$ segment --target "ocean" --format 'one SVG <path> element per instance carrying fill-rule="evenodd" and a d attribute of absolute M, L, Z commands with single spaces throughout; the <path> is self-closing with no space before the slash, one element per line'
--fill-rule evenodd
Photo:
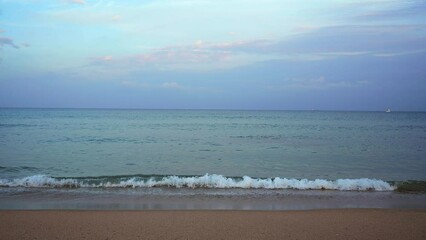
<path fill-rule="evenodd" d="M 99 196 L 111 193 L 151 196 L 165 194 L 190 196 L 194 194 L 213 195 L 281 194 L 297 190 L 310 191 L 329 190 L 333 192 L 361 191 L 372 192 L 395 192 L 400 186 L 419 185 L 422 190 L 426 179 L 426 112 L 390 112 L 276 111 L 203 110 L 126 110 L 104 109 L 0 109 L 0 198 L 13 200 L 17 195 L 30 193 L 37 196 L 52 196 L 48 194 L 84 194 Z"/>

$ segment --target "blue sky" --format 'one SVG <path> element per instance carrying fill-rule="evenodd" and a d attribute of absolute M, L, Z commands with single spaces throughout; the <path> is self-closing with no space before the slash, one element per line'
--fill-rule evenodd
<path fill-rule="evenodd" d="M 98 0 L 0 0 L 0 107 L 72 107 L 103 108 L 266 109 L 301 110 L 317 109 L 324 110 L 383 110 L 389 108 L 408 111 L 426 111 L 426 2 L 418 0 L 395 1 L 391 0 L 264 0 L 260 1 L 238 0 L 141 0 L 118 1 Z"/>

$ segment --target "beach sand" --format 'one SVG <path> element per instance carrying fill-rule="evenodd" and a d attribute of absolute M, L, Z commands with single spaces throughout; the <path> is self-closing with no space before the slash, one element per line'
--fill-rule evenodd
<path fill-rule="evenodd" d="M 426 210 L 370 209 L 337 209 L 335 210 L 280 211 L 218 211 L 204 210 L 182 211 L 77 211 L 55 210 L 25 211 L 0 211 L 0 239 L 116 239 L 376 239 L 426 239 Z"/>

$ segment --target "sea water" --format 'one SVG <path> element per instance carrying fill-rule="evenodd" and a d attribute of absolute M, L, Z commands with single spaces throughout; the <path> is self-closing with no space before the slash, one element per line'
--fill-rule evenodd
<path fill-rule="evenodd" d="M 320 111 L 254 111 L 220 110 L 117 110 L 95 109 L 0 109 L 0 186 L 12 188 L 117 188 L 121 187 L 144 188 L 160 187 L 238 189 L 314 189 L 391 191 L 395 189 L 394 182 L 411 180 L 426 181 L 426 112 L 342 112 Z"/>

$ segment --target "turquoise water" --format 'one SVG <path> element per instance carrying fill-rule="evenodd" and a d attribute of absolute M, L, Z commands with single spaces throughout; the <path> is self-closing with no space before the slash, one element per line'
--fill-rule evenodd
<path fill-rule="evenodd" d="M 426 113 L 406 112 L 334 112 L 312 111 L 231 111 L 209 110 L 104 110 L 82 109 L 0 109 L 0 179 L 8 180 L 37 175 L 56 177 L 85 177 L 107 176 L 112 177 L 122 175 L 130 176 L 175 175 L 196 176 L 208 173 L 239 177 L 244 176 L 267 178 L 324 179 L 328 180 L 369 178 L 390 181 L 413 180 L 426 180 Z"/>

